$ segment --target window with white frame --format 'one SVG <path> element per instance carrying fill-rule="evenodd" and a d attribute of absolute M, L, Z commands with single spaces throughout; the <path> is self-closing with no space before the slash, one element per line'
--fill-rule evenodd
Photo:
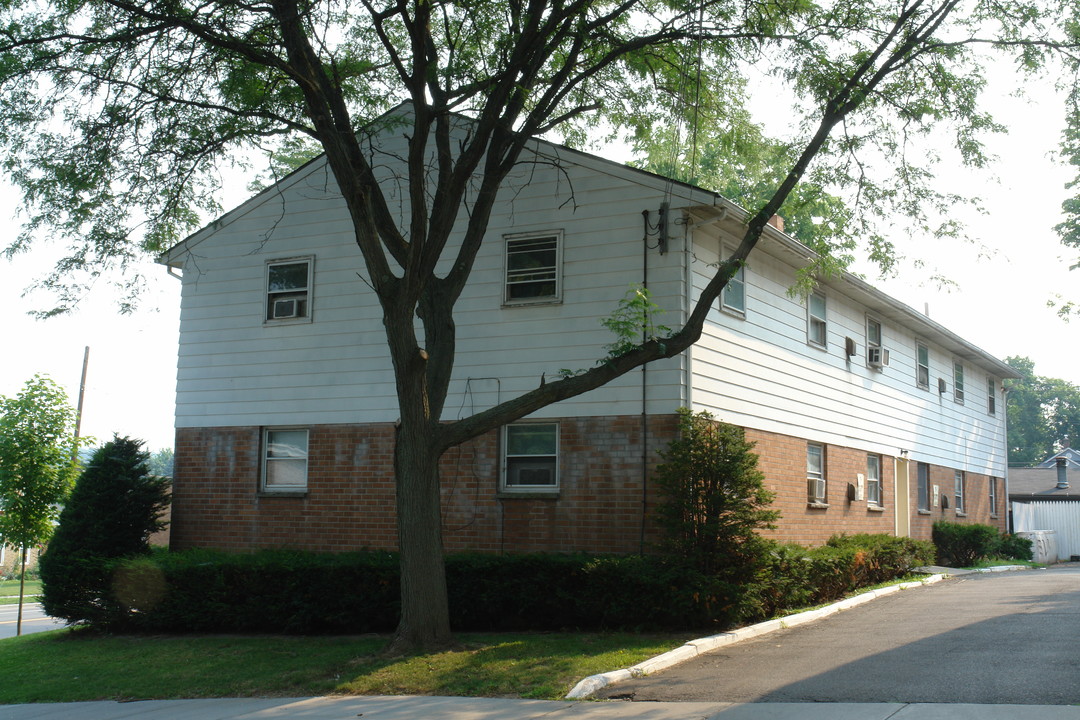
<path fill-rule="evenodd" d="M 503 489 L 509 491 L 553 491 L 558 489 L 559 483 L 558 463 L 559 423 L 524 422 L 503 426 Z"/>
<path fill-rule="evenodd" d="M 880 507 L 883 503 L 882 496 L 882 487 L 881 474 L 882 462 L 881 455 L 871 454 L 867 456 L 867 475 L 866 496 L 868 504 Z"/>
<path fill-rule="evenodd" d="M 263 445 L 262 489 L 266 492 L 301 492 L 307 490 L 308 472 L 308 430 L 304 428 L 268 428 L 264 430 Z"/>
<path fill-rule="evenodd" d="M 929 465 L 925 463 L 917 463 L 917 508 L 921 511 L 929 511 L 931 506 L 931 493 L 929 471 Z"/>
<path fill-rule="evenodd" d="M 266 321 L 284 321 L 310 318 L 312 269 L 313 263 L 311 258 L 275 261 L 267 262 L 267 278 Z"/>
<path fill-rule="evenodd" d="M 965 476 L 963 471 L 957 470 L 954 473 L 954 486 L 955 508 L 956 514 L 961 515 L 966 512 L 965 505 Z"/>
<path fill-rule="evenodd" d="M 505 236 L 505 265 L 506 269 L 505 302 L 512 303 L 556 302 L 560 299 L 561 251 L 561 232 Z"/>
<path fill-rule="evenodd" d="M 997 517 L 998 513 L 997 504 L 997 496 L 998 478 L 994 477 L 990 477 L 988 486 L 989 490 L 989 505 L 991 517 Z"/>
<path fill-rule="evenodd" d="M 916 379 L 918 388 L 929 389 L 930 383 L 929 348 L 925 343 L 917 342 L 916 365 Z"/>
<path fill-rule="evenodd" d="M 954 394 L 954 399 L 956 403 L 964 404 L 964 369 L 963 364 L 959 361 L 954 361 L 953 368 Z"/>
<path fill-rule="evenodd" d="M 866 362 L 869 367 L 881 370 L 884 366 L 888 365 L 889 357 L 888 351 L 883 348 L 883 335 L 882 324 L 877 320 L 868 316 L 866 319 Z"/>
<path fill-rule="evenodd" d="M 815 443 L 807 443 L 807 473 L 808 503 L 815 505 L 824 505 L 827 501 L 826 461 L 824 445 Z"/>
<path fill-rule="evenodd" d="M 721 306 L 724 310 L 741 315 L 745 314 L 746 307 L 745 286 L 745 265 L 740 265 L 737 271 L 728 281 L 721 294 Z"/>
<path fill-rule="evenodd" d="M 987 411 L 989 415 L 996 415 L 996 393 L 997 391 L 996 384 L 993 378 L 989 377 L 987 379 L 987 394 L 988 398 L 987 407 Z"/>
<path fill-rule="evenodd" d="M 827 347 L 827 312 L 826 297 L 818 292 L 812 292 L 807 299 L 808 321 L 808 342 L 816 346 Z"/>

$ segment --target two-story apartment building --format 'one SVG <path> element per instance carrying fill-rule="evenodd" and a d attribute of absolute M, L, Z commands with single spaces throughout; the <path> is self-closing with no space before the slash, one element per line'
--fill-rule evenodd
<path fill-rule="evenodd" d="M 813 544 L 837 532 L 884 532 L 926 537 L 937 518 L 1004 525 L 1005 423 L 1000 381 L 1014 371 L 952 332 L 851 275 L 823 280 L 808 297 L 788 293 L 810 251 L 776 227 L 768 227 L 757 249 L 711 311 L 703 340 L 677 358 L 656 363 L 450 451 L 442 461 L 444 535 L 447 549 L 637 552 L 655 536 L 649 515 L 657 500 L 648 475 L 675 430 L 675 410 L 684 405 L 746 428 L 782 516 L 775 538 Z M 161 260 L 183 283 L 177 394 L 172 546 L 213 546 L 240 549 L 281 546 L 334 550 L 396 546 L 392 444 L 397 398 L 378 303 L 369 287 L 345 206 L 321 157 L 246 202 L 171 249 Z M 613 339 L 600 325 L 633 284 L 644 284 L 666 313 L 657 323 L 675 327 L 685 318 L 722 252 L 740 237 L 745 213 L 719 195 L 542 141 L 506 183 L 470 282 L 457 307 L 458 349 L 447 420 L 482 410 L 568 371 L 593 366 Z M 389 128 L 370 140 L 391 189 L 403 140 Z"/>

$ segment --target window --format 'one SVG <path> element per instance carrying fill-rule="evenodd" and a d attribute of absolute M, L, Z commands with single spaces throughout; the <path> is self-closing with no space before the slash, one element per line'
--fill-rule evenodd
<path fill-rule="evenodd" d="M 826 299 L 824 295 L 815 292 L 808 295 L 808 340 L 811 344 L 823 347 L 827 347 L 827 316 Z"/>
<path fill-rule="evenodd" d="M 917 463 L 917 506 L 919 511 L 930 511 L 930 499 L 929 465 L 925 463 Z"/>
<path fill-rule="evenodd" d="M 963 405 L 964 399 L 964 369 L 962 363 L 958 361 L 954 361 L 953 369 L 954 391 L 954 401 Z"/>
<path fill-rule="evenodd" d="M 827 501 L 827 486 L 825 474 L 825 453 L 824 446 L 814 443 L 807 443 L 807 471 L 808 503 L 816 505 L 824 505 Z"/>
<path fill-rule="evenodd" d="M 307 491 L 308 429 L 265 429 L 264 434 L 263 479 L 263 490 L 267 492 L 288 492 Z"/>
<path fill-rule="evenodd" d="M 505 301 L 509 303 L 550 302 L 558 301 L 560 297 L 559 276 L 560 272 L 560 234 L 545 234 L 544 235 L 512 236 L 506 238 L 506 278 Z"/>
<path fill-rule="evenodd" d="M 998 478 L 994 477 L 989 477 L 989 508 L 991 517 L 997 517 L 998 513 L 997 506 L 997 494 Z"/>
<path fill-rule="evenodd" d="M 889 359 L 889 352 L 882 347 L 883 337 L 882 326 L 880 322 L 867 316 L 866 321 L 866 360 L 868 366 L 879 370 L 888 365 Z"/>
<path fill-rule="evenodd" d="M 993 378 L 987 377 L 987 388 L 988 398 L 987 411 L 989 415 L 996 415 L 996 384 Z"/>
<path fill-rule="evenodd" d="M 867 455 L 867 480 L 866 495 L 868 504 L 876 506 L 882 506 L 881 459 L 881 455 Z"/>
<path fill-rule="evenodd" d="M 557 423 L 519 423 L 504 426 L 504 434 L 503 485 L 505 490 L 532 490 L 537 491 L 554 490 L 558 489 L 558 431 L 559 427 Z"/>
<path fill-rule="evenodd" d="M 721 305 L 722 309 L 739 314 L 745 314 L 745 265 L 740 265 L 739 269 L 728 281 L 723 290 L 721 296 Z"/>
<path fill-rule="evenodd" d="M 965 513 L 965 492 L 965 477 L 963 471 L 956 470 L 954 473 L 954 480 L 955 510 L 956 514 L 961 515 Z"/>
<path fill-rule="evenodd" d="M 311 259 L 303 260 L 277 261 L 267 263 L 267 289 L 266 320 L 271 321 L 294 320 L 310 317 Z"/>
<path fill-rule="evenodd" d="M 916 374 L 917 386 L 924 389 L 929 389 L 930 372 L 929 365 L 929 347 L 921 342 L 917 343 Z"/>

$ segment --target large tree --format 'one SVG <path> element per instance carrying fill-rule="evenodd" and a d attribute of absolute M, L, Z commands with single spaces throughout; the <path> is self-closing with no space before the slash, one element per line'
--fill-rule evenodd
<path fill-rule="evenodd" d="M 1033 361 L 1026 357 L 1014 356 L 1006 358 L 1006 362 L 1021 374 L 1021 378 L 1006 380 L 1007 403 L 1009 464 L 1022 466 L 1040 464 L 1054 453 L 1070 446 L 1076 448 L 1080 443 L 1080 387 L 1063 379 L 1036 376 Z"/>
<path fill-rule="evenodd" d="M 68 287 L 59 308 L 79 295 L 105 264 L 124 267 L 142 253 L 161 251 L 214 207 L 216 167 L 239 149 L 270 146 L 285 136 L 305 135 L 320 145 L 353 221 L 355 242 L 382 310 L 400 410 L 395 456 L 403 605 L 395 646 L 437 645 L 449 641 L 442 554 L 438 460 L 447 449 L 553 403 L 589 391 L 647 362 L 681 353 L 699 338 L 709 308 L 813 163 L 833 185 L 854 187 L 876 212 L 906 211 L 919 218 L 936 196 L 926 190 L 931 170 L 909 152 L 939 126 L 951 131 L 958 160 L 977 166 L 984 162 L 979 133 L 996 128 L 977 103 L 982 84 L 980 52 L 990 47 L 1014 54 L 1021 76 L 1077 45 L 1075 0 L 324 0 L 211 0 L 193 5 L 171 0 L 25 0 L 4 5 L 0 47 L 0 134 L 7 171 L 26 193 L 28 222 L 15 250 L 46 229 L 71 241 L 73 250 L 46 284 Z M 801 131 L 786 144 L 784 168 L 750 210 L 741 244 L 718 268 L 683 327 L 614 355 L 591 370 L 552 382 L 469 417 L 444 423 L 443 408 L 455 358 L 454 306 L 467 282 L 501 184 L 533 138 L 556 133 L 573 144 L 613 127 L 647 133 L 671 125 L 742 124 L 747 113 L 743 80 L 751 67 L 777 73 L 790 94 L 784 111 L 802 119 Z M 398 222 L 362 144 L 374 117 L 401 100 L 411 102 L 402 178 L 409 214 Z M 454 138 L 454 112 L 473 120 L 467 137 Z M 888 181 L 867 183 L 878 172 Z"/>

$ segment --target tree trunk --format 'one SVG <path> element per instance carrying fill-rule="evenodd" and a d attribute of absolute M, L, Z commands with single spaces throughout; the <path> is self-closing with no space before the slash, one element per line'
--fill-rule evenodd
<path fill-rule="evenodd" d="M 427 423 L 411 422 L 403 418 L 397 432 L 394 461 L 396 481 L 397 526 L 399 535 L 401 590 L 401 611 L 399 625 L 389 649 L 390 654 L 399 654 L 413 650 L 445 648 L 452 643 L 450 627 L 441 528 L 441 500 L 438 468 L 439 452 L 432 439 Z"/>
<path fill-rule="evenodd" d="M 21 636 L 21 630 L 23 614 L 23 607 L 25 584 L 25 578 L 27 559 L 27 548 L 25 544 L 21 547 L 21 562 L 20 583 L 19 598 L 17 614 L 17 636 Z"/>

